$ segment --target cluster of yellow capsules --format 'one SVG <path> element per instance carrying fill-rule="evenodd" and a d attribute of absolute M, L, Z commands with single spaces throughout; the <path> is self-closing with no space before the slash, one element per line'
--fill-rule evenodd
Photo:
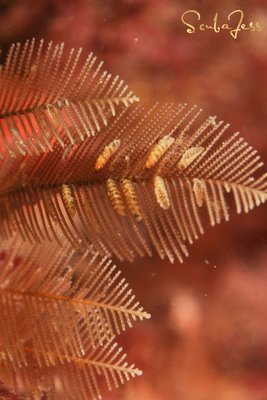
<path fill-rule="evenodd" d="M 134 183 L 129 179 L 122 179 L 119 185 L 114 179 L 110 178 L 106 181 L 107 193 L 112 206 L 118 215 L 123 216 L 127 215 L 126 204 L 130 213 L 134 215 L 137 221 L 142 220 L 142 213 Z M 145 164 L 146 169 L 152 168 L 164 155 L 176 140 L 174 137 L 167 135 L 162 138 L 154 145 L 147 158 Z M 157 202 L 162 209 L 167 210 L 170 208 L 171 204 L 166 184 L 164 178 L 159 175 L 155 175 L 153 179 L 155 196 Z M 121 145 L 121 139 L 115 139 L 106 145 L 97 158 L 94 167 L 96 171 L 103 169 L 114 154 L 117 152 Z M 187 148 L 176 166 L 180 170 L 184 170 L 204 151 L 204 147 L 200 146 Z M 61 190 L 62 200 L 69 215 L 73 217 L 75 214 L 75 205 L 71 187 L 67 184 L 63 184 Z M 201 179 L 193 178 L 193 189 L 197 204 L 200 208 L 203 204 L 205 196 L 205 184 Z"/>
<path fill-rule="evenodd" d="M 172 136 L 166 135 L 156 143 L 149 154 L 145 164 L 145 167 L 148 169 L 153 167 L 163 156 L 176 140 Z M 157 201 L 161 208 L 166 210 L 170 208 L 170 200 L 168 194 L 167 188 L 163 177 L 156 175 L 154 178 L 154 190 Z M 177 165 L 178 169 L 183 170 L 189 166 L 203 151 L 205 149 L 201 146 L 188 148 L 180 160 Z M 202 197 L 204 201 L 204 188 L 200 185 L 195 185 L 194 183 L 193 189 L 196 197 L 197 205 L 202 206 L 204 202 L 199 200 L 201 196 L 200 192 L 202 189 Z"/>

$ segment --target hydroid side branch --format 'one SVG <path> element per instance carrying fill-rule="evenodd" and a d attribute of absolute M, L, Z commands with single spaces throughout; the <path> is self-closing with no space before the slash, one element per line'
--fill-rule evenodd
<path fill-rule="evenodd" d="M 28 158 L 21 156 L 3 162 L 0 177 L 3 184 L 0 196 L 0 213 L 1 217 L 0 234 L 7 238 L 18 232 L 26 240 L 39 243 L 43 238 L 60 241 L 57 232 L 61 232 L 74 247 L 81 248 L 93 245 L 106 255 L 114 254 L 121 260 L 126 259 L 131 261 L 137 256 L 152 255 L 155 250 L 161 258 L 168 257 L 172 263 L 177 257 L 181 262 L 188 253 L 187 247 L 203 233 L 208 222 L 213 225 L 229 220 L 233 202 L 237 212 L 248 212 L 267 200 L 267 173 L 260 173 L 263 163 L 256 151 L 237 133 L 229 133 L 229 125 L 205 115 L 202 110 L 182 104 L 157 104 L 145 110 L 141 105 L 134 105 L 112 120 L 97 138 L 88 138 L 73 148 L 65 158 L 63 148 L 55 143 L 55 152 Z M 66 136 L 62 135 L 62 141 L 67 140 Z"/>
<path fill-rule="evenodd" d="M 44 241 L 41 245 L 23 242 L 19 236 L 9 241 L 1 243 L 0 252 L 1 256 L 0 265 L 0 363 L 2 375 L 9 379 L 6 383 L 16 387 L 18 380 L 21 387 L 16 388 L 30 395 L 39 391 L 45 379 L 48 398 L 59 398 L 64 385 L 64 394 L 67 395 L 66 388 L 71 382 L 74 387 L 69 389 L 73 396 L 76 391 L 81 399 L 101 398 L 98 376 L 103 375 L 109 388 L 115 387 L 132 377 L 141 375 L 141 371 L 125 361 L 125 355 L 114 341 L 114 337 L 133 325 L 133 321 L 151 318 L 137 302 L 126 280 L 120 277 L 120 273 L 107 257 L 102 257 L 91 247 L 81 254 L 77 252 L 64 239 L 64 247 L 60 248 L 56 242 L 50 243 Z M 80 379 L 83 375 L 87 376 L 77 385 L 72 379 Z M 61 391 L 55 383 L 57 378 L 60 383 Z"/>
<path fill-rule="evenodd" d="M 133 325 L 134 321 L 150 318 L 137 301 L 125 279 L 121 278 L 121 274 L 108 258 L 100 256 L 92 247 L 81 254 L 77 252 L 63 239 L 64 247 L 60 248 L 56 243 L 44 242 L 40 245 L 32 245 L 27 242 L 23 243 L 19 237 L 15 238 L 1 244 L 2 259 L 0 273 L 0 326 L 2 351 L 6 351 L 11 357 L 14 363 L 19 366 L 23 364 L 25 356 L 23 352 L 16 352 L 16 348 L 30 341 L 33 351 L 40 352 L 44 351 L 53 352 L 59 357 L 81 355 L 87 350 L 84 341 L 94 347 L 122 332 Z M 11 329 L 15 319 L 17 329 Z"/>
<path fill-rule="evenodd" d="M 109 120 L 124 108 L 139 100 L 128 88 L 118 76 L 114 77 L 103 69 L 103 62 L 98 63 L 96 58 L 91 52 L 87 57 L 83 57 L 82 49 L 66 51 L 63 44 L 46 43 L 42 40 L 38 43 L 33 39 L 24 44 L 18 43 L 11 46 L 4 62 L 0 69 L 0 158 L 13 157 L 19 154 L 38 154 L 47 150 L 53 151 L 54 143 L 58 143 L 63 147 L 73 144 L 87 137 L 93 136 L 101 130 L 102 126 L 107 125 Z M 67 135 L 67 143 L 62 142 L 61 133 L 62 129 Z"/>

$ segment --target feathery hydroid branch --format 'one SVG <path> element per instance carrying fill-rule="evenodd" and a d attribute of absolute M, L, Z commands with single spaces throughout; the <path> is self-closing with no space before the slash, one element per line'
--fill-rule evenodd
<path fill-rule="evenodd" d="M 91 52 L 84 60 L 82 56 L 82 49 L 71 49 L 68 53 L 64 48 L 64 43 L 58 44 L 46 43 L 42 39 L 38 43 L 33 39 L 24 44 L 18 43 L 12 45 L 0 70 L 0 158 L 15 157 L 20 154 L 25 155 L 35 155 L 48 150 L 52 151 L 55 143 L 65 148 L 96 134 L 119 112 L 135 102 L 140 101 L 138 97 L 128 90 L 128 86 L 117 76 L 113 77 L 108 72 L 103 70 L 103 62 L 98 63 L 96 58 Z M 62 130 L 67 136 L 67 144 L 62 140 L 61 135 Z"/>

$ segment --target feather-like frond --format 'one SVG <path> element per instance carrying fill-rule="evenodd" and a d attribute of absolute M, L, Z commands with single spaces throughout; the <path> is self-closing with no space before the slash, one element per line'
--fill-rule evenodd
<path fill-rule="evenodd" d="M 118 76 L 114 77 L 102 69 L 103 62 L 98 63 L 96 58 L 91 52 L 85 60 L 82 59 L 82 49 L 66 51 L 64 47 L 64 43 L 56 45 L 51 42 L 45 44 L 43 40 L 36 44 L 34 39 L 23 44 L 18 43 L 11 46 L 4 63 L 0 68 L 0 158 L 13 157 L 19 154 L 38 154 L 48 149 L 53 150 L 54 143 L 58 143 L 65 149 L 77 142 L 94 135 L 120 110 L 139 100 L 128 88 Z M 63 129 L 68 141 L 63 141 L 60 133 Z"/>
<path fill-rule="evenodd" d="M 102 383 L 104 380 L 109 390 L 122 384 L 135 376 L 139 376 L 143 373 L 133 365 L 129 365 L 125 359 L 125 355 L 122 348 L 118 346 L 116 342 L 112 341 L 107 341 L 103 346 L 96 348 L 89 348 L 87 353 L 82 356 L 60 357 L 55 353 L 51 352 L 45 352 L 35 353 L 31 347 L 24 347 L 24 351 L 26 355 L 25 363 L 21 368 L 16 368 L 9 358 L 8 354 L 4 352 L 0 352 L 0 366 L 5 375 L 6 383 L 29 396 L 28 398 L 48 398 L 52 400 L 67 399 L 98 400 L 102 399 L 101 393 Z"/>
<path fill-rule="evenodd" d="M 25 363 L 26 356 L 23 350 L 25 345 L 30 346 L 37 355 L 43 352 L 54 352 L 58 358 L 82 356 L 86 351 L 88 345 L 94 347 L 109 339 L 132 325 L 134 321 L 146 319 L 150 317 L 143 309 L 135 298 L 127 282 L 120 276 L 120 272 L 107 257 L 102 257 L 92 248 L 82 253 L 78 253 L 64 240 L 64 250 L 55 243 L 44 242 L 40 245 L 32 245 L 27 242 L 23 244 L 19 238 L 1 243 L 0 280 L 0 347 L 5 350 L 13 363 L 19 366 Z"/>
<path fill-rule="evenodd" d="M 207 216 L 212 226 L 230 218 L 229 208 L 233 198 L 238 213 L 251 210 L 257 205 L 265 202 L 267 197 L 267 174 L 258 174 L 258 169 L 263 165 L 256 151 L 237 133 L 229 134 L 229 125 L 210 117 L 202 117 L 202 110 L 184 105 L 166 104 L 162 106 L 157 104 L 148 110 L 134 105 L 109 124 L 98 138 L 89 138 L 72 149 L 66 159 L 61 145 L 56 145 L 54 152 L 38 157 L 20 157 L 3 163 L 0 179 L 3 183 L 3 192 L 0 199 L 1 221 L 1 234 L 6 237 L 17 231 L 26 239 L 32 242 L 46 238 L 58 240 L 55 227 L 61 231 L 74 246 L 102 243 L 108 254 L 116 254 L 117 258 L 131 260 L 137 255 L 152 254 L 153 247 L 163 259 L 167 255 L 172 262 L 177 257 L 180 261 L 188 254 L 187 243 L 191 243 L 203 233 Z M 108 144 L 116 140 L 121 144 L 107 159 L 103 168 L 99 170 L 94 169 L 96 161 Z M 68 185 L 75 213 L 70 213 L 60 189 L 63 183 Z M 149 169 L 146 163 L 155 149 L 160 150 Z M 125 190 L 125 181 L 131 184 L 131 192 Z M 173 138 L 166 142 L 166 137 Z M 5 176 L 11 177 L 7 182 Z"/>
<path fill-rule="evenodd" d="M 125 360 L 125 355 L 113 340 L 114 336 L 121 333 L 135 321 L 150 318 L 137 301 L 125 280 L 120 278 L 120 273 L 107 257 L 101 257 L 92 247 L 81 253 L 76 252 L 63 238 L 63 249 L 56 242 L 50 243 L 44 241 L 41 245 L 21 241 L 18 236 L 1 244 L 0 256 L 0 366 L 6 382 L 21 391 L 38 397 L 43 390 L 50 399 L 66 398 L 66 393 L 71 393 L 72 398 L 87 399 L 100 399 L 99 376 L 103 375 L 109 389 L 141 373 L 134 365 L 129 365 Z"/>

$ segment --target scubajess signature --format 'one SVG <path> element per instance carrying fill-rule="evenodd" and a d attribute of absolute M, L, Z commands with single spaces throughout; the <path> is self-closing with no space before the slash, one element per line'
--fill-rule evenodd
<path fill-rule="evenodd" d="M 242 10 L 238 9 L 233 11 L 228 14 L 227 18 L 227 22 L 222 20 L 217 12 L 215 14 L 213 20 L 209 23 L 201 23 L 202 18 L 201 14 L 196 10 L 189 10 L 183 13 L 181 17 L 182 23 L 187 26 L 186 32 L 191 34 L 208 30 L 212 30 L 216 33 L 219 33 L 223 31 L 229 31 L 230 35 L 236 40 L 241 31 L 245 31 L 258 32 L 263 30 L 259 22 L 245 22 L 245 16 Z"/>

